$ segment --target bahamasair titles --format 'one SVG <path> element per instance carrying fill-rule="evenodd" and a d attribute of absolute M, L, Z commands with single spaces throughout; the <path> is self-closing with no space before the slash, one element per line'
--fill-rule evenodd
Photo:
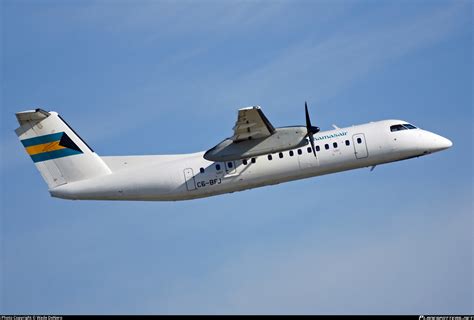
<path fill-rule="evenodd" d="M 305 106 L 306 126 L 274 127 L 258 105 L 239 109 L 232 135 L 208 150 L 191 154 L 127 156 L 100 156 L 55 112 L 40 109 L 18 112 L 16 116 L 20 126 L 16 130 L 18 137 L 47 184 L 51 195 L 58 198 L 78 200 L 129 200 L 174 201 L 201 198 L 349 170 L 366 167 L 374 168 L 378 165 L 426 155 L 452 147 L 450 140 L 401 120 L 386 120 L 341 128 L 334 126 L 334 130 L 323 131 L 312 125 L 306 103 Z"/>

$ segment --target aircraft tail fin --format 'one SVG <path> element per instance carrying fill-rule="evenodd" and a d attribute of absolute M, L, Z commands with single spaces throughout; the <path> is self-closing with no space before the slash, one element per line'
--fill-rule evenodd
<path fill-rule="evenodd" d="M 26 151 L 31 157 L 37 168 L 50 189 L 68 183 L 91 178 L 111 173 L 110 169 L 104 162 L 75 132 L 55 111 L 48 112 L 41 109 L 37 109 L 15 113 L 20 126 L 15 131 Z"/>

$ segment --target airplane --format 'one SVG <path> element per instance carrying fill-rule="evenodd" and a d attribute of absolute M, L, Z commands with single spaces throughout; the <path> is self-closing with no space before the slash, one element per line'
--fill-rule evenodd
<path fill-rule="evenodd" d="M 57 198 L 77 200 L 118 200 L 171 201 L 188 200 L 207 197 L 360 168 L 369 167 L 371 171 L 378 165 L 422 156 L 450 148 L 453 144 L 450 140 L 401 120 L 385 120 L 342 128 L 333 125 L 334 130 L 322 131 L 311 123 L 308 108 L 305 102 L 306 126 L 274 127 L 264 114 L 260 106 L 253 106 L 239 109 L 232 136 L 206 151 L 188 154 L 162 155 L 100 156 L 54 111 L 46 111 L 40 108 L 15 113 L 20 126 L 15 131 L 48 186 L 50 195 Z"/>

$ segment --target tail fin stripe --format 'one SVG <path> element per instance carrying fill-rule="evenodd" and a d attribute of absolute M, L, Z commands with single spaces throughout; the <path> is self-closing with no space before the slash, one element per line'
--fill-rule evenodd
<path fill-rule="evenodd" d="M 64 133 L 65 132 L 60 132 L 58 133 L 50 134 L 31 138 L 22 140 L 21 141 L 24 147 L 29 147 L 50 142 L 59 141 Z"/>
<path fill-rule="evenodd" d="M 50 142 L 42 144 L 32 146 L 28 147 L 25 148 L 27 152 L 30 156 L 33 155 L 41 153 L 59 150 L 67 147 L 60 145 L 60 141 L 53 141 L 55 142 Z"/>
<path fill-rule="evenodd" d="M 64 157 L 83 153 L 79 147 L 71 140 L 65 132 L 60 132 L 58 133 L 50 134 L 32 138 L 21 140 L 27 152 L 35 163 L 38 162 Z"/>
<path fill-rule="evenodd" d="M 31 155 L 33 162 L 38 162 L 60 158 L 73 155 L 82 154 L 82 152 L 76 150 L 64 148 L 65 149 L 63 149 L 47 152 Z"/>

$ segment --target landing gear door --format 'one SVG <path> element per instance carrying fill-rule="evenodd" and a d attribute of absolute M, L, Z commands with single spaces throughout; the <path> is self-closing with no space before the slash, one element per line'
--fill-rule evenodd
<path fill-rule="evenodd" d="M 355 155 L 356 158 L 359 159 L 367 158 L 368 156 L 368 151 L 365 137 L 366 136 L 362 133 L 358 134 L 354 134 L 352 138 L 354 147 Z"/>

